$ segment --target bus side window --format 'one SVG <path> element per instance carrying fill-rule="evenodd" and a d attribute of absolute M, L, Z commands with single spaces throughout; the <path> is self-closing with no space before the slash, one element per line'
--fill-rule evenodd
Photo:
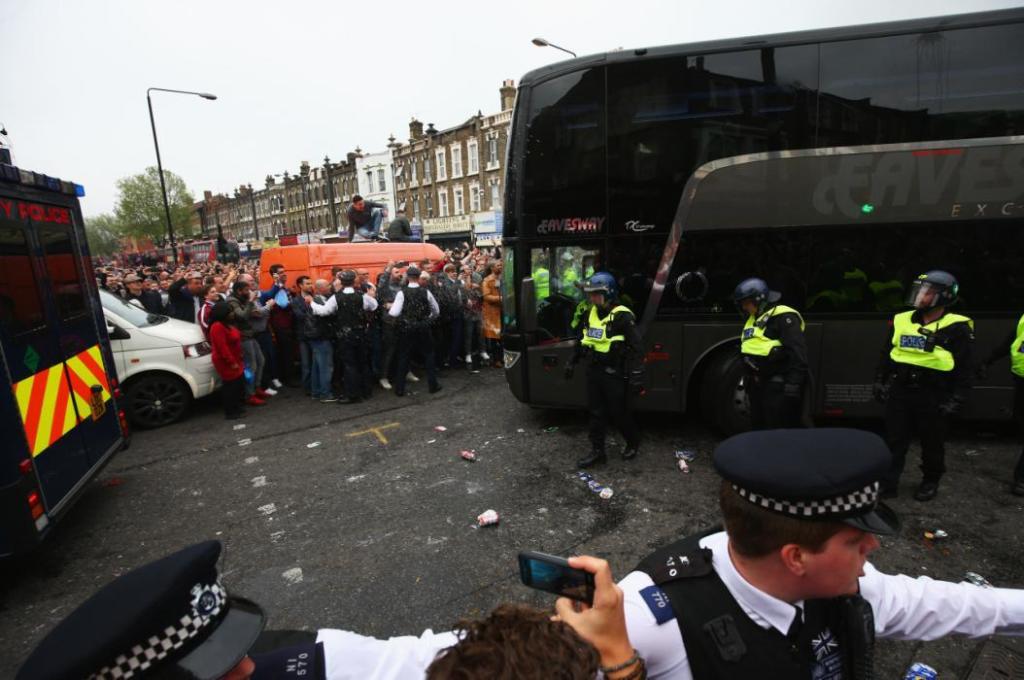
<path fill-rule="evenodd" d="M 63 321 L 86 313 L 86 309 L 83 290 L 78 268 L 78 258 L 69 226 L 39 225 L 38 234 L 44 250 L 46 267 L 56 302 L 59 315 Z"/>
<path fill-rule="evenodd" d="M 24 229 L 20 226 L 8 225 L 0 225 L 0 324 L 7 333 L 14 336 L 45 326 L 45 322 L 35 275 L 32 268 L 29 246 Z"/>

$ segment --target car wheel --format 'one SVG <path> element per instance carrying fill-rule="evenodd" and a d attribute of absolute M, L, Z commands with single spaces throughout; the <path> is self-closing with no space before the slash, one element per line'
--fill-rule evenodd
<path fill-rule="evenodd" d="M 177 377 L 167 374 L 159 374 L 141 377 L 131 382 L 126 389 L 128 413 L 134 425 L 143 428 L 157 428 L 176 422 L 184 415 L 191 401 L 192 397 L 187 385 Z"/>

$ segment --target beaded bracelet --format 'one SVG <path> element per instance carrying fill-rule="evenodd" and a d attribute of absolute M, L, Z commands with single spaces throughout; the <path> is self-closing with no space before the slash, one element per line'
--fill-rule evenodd
<path fill-rule="evenodd" d="M 626 661 L 615 666 L 607 667 L 601 667 L 600 670 L 606 674 L 614 673 L 625 669 L 642 660 L 638 652 L 634 647 L 632 656 Z"/>

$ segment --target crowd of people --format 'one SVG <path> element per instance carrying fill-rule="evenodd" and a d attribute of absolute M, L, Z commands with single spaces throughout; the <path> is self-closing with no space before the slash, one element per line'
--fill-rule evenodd
<path fill-rule="evenodd" d="M 438 371 L 460 369 L 479 374 L 482 367 L 501 367 L 501 260 L 499 251 L 463 246 L 446 250 L 444 261 L 391 262 L 374 278 L 368 269 L 335 267 L 329 280 L 299 274 L 292 282 L 282 264 L 268 263 L 271 286 L 259 289 L 260 263 L 194 263 L 188 267 L 99 265 L 95 272 L 99 286 L 152 312 L 199 325 L 210 344 L 214 365 L 223 383 L 225 417 L 240 418 L 246 407 L 262 407 L 284 387 L 301 387 L 308 396 L 322 403 L 356 403 L 371 397 L 376 388 L 406 396 L 408 383 L 420 382 L 417 370 L 425 371 L 430 393 L 441 390 Z"/>

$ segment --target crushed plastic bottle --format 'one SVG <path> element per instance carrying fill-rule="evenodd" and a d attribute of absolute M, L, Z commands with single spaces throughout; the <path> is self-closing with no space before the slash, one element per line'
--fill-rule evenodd
<path fill-rule="evenodd" d="M 472 450 L 462 450 L 460 453 L 461 458 L 472 463 L 477 461 L 476 453 Z"/>
<path fill-rule="evenodd" d="M 916 662 L 906 671 L 903 680 L 937 680 L 938 674 L 934 668 L 924 663 Z"/>
<path fill-rule="evenodd" d="M 985 588 L 993 588 L 992 584 L 979 574 L 975 572 L 969 571 L 965 573 L 964 580 L 972 584 Z"/>

